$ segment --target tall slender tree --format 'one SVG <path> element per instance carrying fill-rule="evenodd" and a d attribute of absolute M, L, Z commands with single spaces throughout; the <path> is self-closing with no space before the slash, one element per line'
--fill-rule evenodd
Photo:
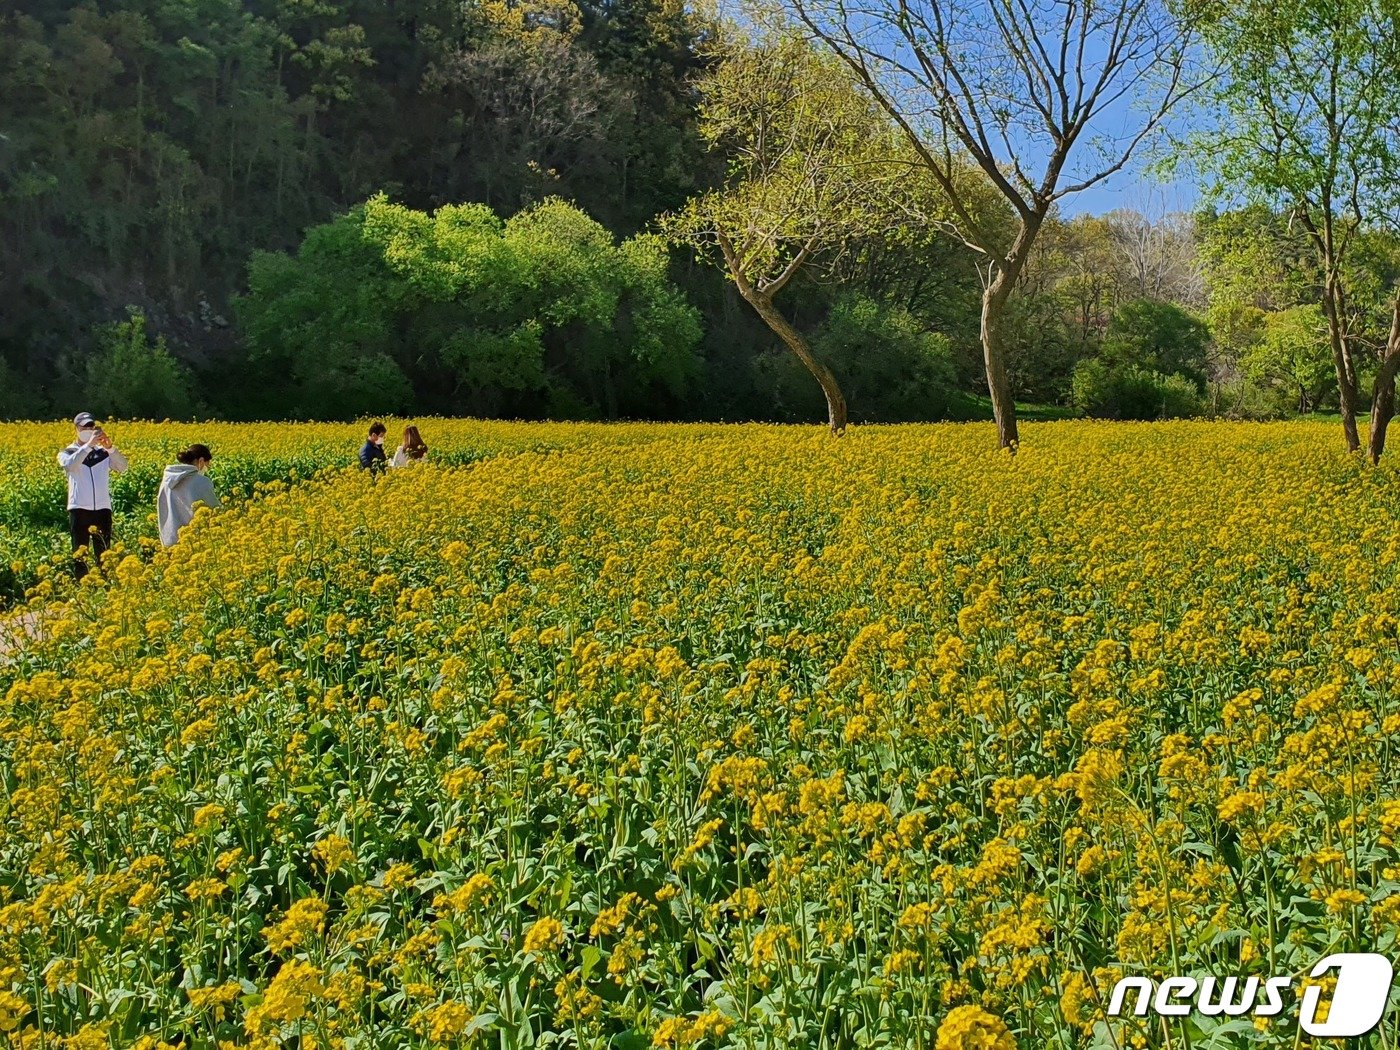
<path fill-rule="evenodd" d="M 981 315 L 983 362 L 1002 447 L 1016 446 L 1018 434 L 1002 331 L 1007 303 L 1054 205 L 1099 183 L 1124 167 L 1141 144 L 1160 128 L 1167 112 L 1197 84 L 1187 71 L 1191 29 L 1164 0 L 786 0 L 802 24 L 839 55 L 900 128 L 952 206 L 943 226 L 982 256 L 984 284 Z M 967 182 L 956 177 L 968 156 L 1015 213 L 1016 224 L 1009 242 L 969 207 Z"/>
<path fill-rule="evenodd" d="M 1224 74 L 1214 85 L 1213 98 L 1221 115 L 1218 125 L 1197 136 L 1189 155 L 1212 179 L 1210 189 L 1219 195 L 1241 194 L 1290 213 L 1308 234 L 1320 274 L 1321 304 L 1327 323 L 1345 441 L 1349 452 L 1362 447 L 1357 419 L 1361 398 L 1357 352 L 1362 343 L 1347 270 L 1359 234 L 1368 228 L 1395 224 L 1400 206 L 1400 185 L 1394 175 L 1400 147 L 1400 12 L 1390 0 L 1247 0 L 1204 6 L 1204 40 Z M 1373 461 L 1381 456 L 1394 401 L 1394 383 L 1400 367 L 1400 289 L 1396 289 L 1387 336 L 1375 340 L 1378 369 L 1373 390 L 1369 452 Z"/>
<path fill-rule="evenodd" d="M 893 130 L 873 102 L 860 92 L 843 66 L 829 56 L 821 56 L 798 34 L 780 27 L 756 25 L 752 41 L 737 33 L 716 43 L 718 61 L 701 83 L 701 134 L 728 159 L 728 175 L 723 187 L 691 199 L 683 209 L 662 219 L 668 235 L 718 256 L 739 293 L 819 383 L 826 398 L 830 430 L 839 435 L 847 426 L 847 404 L 836 375 L 813 351 L 805 338 L 777 306 L 775 300 L 803 268 L 830 262 L 855 241 L 874 232 L 890 213 L 879 205 L 883 194 L 908 168 L 899 169 Z"/>

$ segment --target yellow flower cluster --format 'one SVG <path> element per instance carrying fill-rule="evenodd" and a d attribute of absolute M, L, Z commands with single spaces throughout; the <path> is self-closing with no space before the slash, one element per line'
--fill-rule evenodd
<path fill-rule="evenodd" d="M 1016 1050 L 1016 1045 L 1006 1024 L 977 1005 L 962 1005 L 951 1010 L 939 1026 L 935 1050 Z"/>
<path fill-rule="evenodd" d="M 1332 951 L 1400 951 L 1400 525 L 1393 464 L 1374 469 L 1335 453 L 1331 428 L 1313 425 L 1033 423 L 1016 457 L 995 453 L 984 426 L 858 427 L 838 442 L 815 428 L 539 425 L 420 420 L 437 462 L 377 480 L 350 468 L 360 426 L 110 425 L 140 468 L 117 488 L 126 547 L 78 586 L 48 556 L 47 526 L 26 509 L 62 500 L 52 459 L 65 427 L 0 428 L 0 540 L 17 539 L 28 604 L 0 616 L 0 1040 L 22 1047 L 481 1047 L 511 1044 L 682 1048 L 899 1046 L 922 1050 L 1296 1045 L 1291 1024 L 1104 1016 L 1119 976 L 1292 974 Z M 139 543 L 158 466 L 190 438 L 215 447 L 215 480 L 234 497 L 168 551 Z M 1390 1016 L 1362 1047 L 1400 1043 Z"/>
<path fill-rule="evenodd" d="M 105 428 L 131 462 L 130 471 L 113 477 L 112 493 L 116 539 L 131 550 L 155 544 L 155 498 L 162 472 L 178 451 L 197 441 L 209 445 L 216 455 L 208 474 L 226 503 L 257 495 L 268 485 L 281 486 L 307 481 L 337 470 L 356 469 L 369 420 L 353 424 L 325 423 L 278 424 L 107 422 Z M 30 586 L 44 583 L 42 568 L 63 565 L 67 558 L 66 479 L 54 460 L 57 452 L 74 439 L 70 423 L 0 423 L 0 594 L 0 609 Z M 649 442 L 666 433 L 695 433 L 702 428 L 635 424 L 524 424 L 465 419 L 414 419 L 430 447 L 429 458 L 436 464 L 463 466 L 495 455 L 609 444 Z M 386 418 L 386 445 L 391 451 L 407 421 Z"/>
<path fill-rule="evenodd" d="M 700 1046 L 708 1040 L 718 1041 L 732 1026 L 732 1021 L 719 1012 L 711 1010 L 692 1019 L 681 1017 L 673 1017 L 662 1022 L 655 1031 L 652 1042 L 653 1047 L 675 1050 Z"/>
<path fill-rule="evenodd" d="M 523 945 L 525 951 L 542 955 L 559 949 L 564 943 L 565 929 L 557 919 L 545 917 L 535 921 L 525 933 Z"/>

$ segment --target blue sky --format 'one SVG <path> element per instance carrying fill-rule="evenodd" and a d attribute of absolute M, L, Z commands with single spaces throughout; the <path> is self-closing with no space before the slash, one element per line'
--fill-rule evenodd
<path fill-rule="evenodd" d="M 1195 186 L 1189 181 L 1179 181 L 1169 184 L 1162 183 L 1151 175 L 1131 170 L 1126 170 L 1089 189 L 1064 200 L 1061 204 L 1061 214 L 1066 217 L 1084 214 L 1102 214 L 1121 208 L 1133 209 L 1150 215 L 1164 212 L 1191 211 L 1200 203 L 1200 196 Z"/>
<path fill-rule="evenodd" d="M 1181 137 L 1210 123 L 1210 116 L 1193 99 L 1171 112 L 1156 141 L 1143 143 L 1125 168 L 1087 190 L 1062 201 L 1061 210 L 1065 217 L 1082 214 L 1102 214 L 1120 208 L 1129 208 L 1152 215 L 1176 211 L 1191 211 L 1201 203 L 1202 197 L 1194 178 L 1188 170 L 1172 177 L 1153 170 L 1154 162 L 1166 156 L 1169 136 Z M 1095 116 L 1088 131 L 1122 139 L 1140 128 L 1144 115 L 1132 99 L 1125 99 Z M 1087 165 L 1091 142 L 1081 139 L 1075 152 L 1084 151 L 1079 163 Z M 1070 168 L 1076 167 L 1072 158 Z"/>
<path fill-rule="evenodd" d="M 1133 209 L 1155 218 L 1167 213 L 1194 210 L 1203 199 L 1190 173 L 1166 177 L 1152 167 L 1164 150 L 1167 132 L 1178 136 L 1209 123 L 1209 116 L 1195 104 L 1178 107 L 1170 116 L 1156 142 L 1142 142 L 1126 167 L 1088 189 L 1059 201 L 1060 214 L 1067 218 L 1083 214 L 1103 214 L 1119 209 Z M 1061 178 L 1062 187 L 1103 167 L 1093 157 L 1096 136 L 1123 144 L 1136 134 L 1160 97 L 1143 81 L 1144 96 L 1120 98 L 1095 116 L 1076 145 Z M 1093 81 L 1106 50 L 1101 34 L 1093 31 L 1084 41 L 1083 70 L 1086 81 Z M 1037 135 L 1033 117 L 1026 131 L 1038 144 L 1024 146 L 1023 168 L 1037 180 L 1043 171 L 1033 151 L 1049 147 L 1042 127 Z M 720 0 L 719 9 L 742 24 L 747 21 L 746 0 Z M 1030 7 L 1040 12 L 1041 2 L 1030 0 Z M 917 0 L 924 5 L 940 3 L 945 0 Z M 893 47 L 897 52 L 902 46 L 895 40 Z M 1053 6 L 1059 0 L 1043 0 Z M 1055 11 L 1056 26 L 1061 16 Z"/>

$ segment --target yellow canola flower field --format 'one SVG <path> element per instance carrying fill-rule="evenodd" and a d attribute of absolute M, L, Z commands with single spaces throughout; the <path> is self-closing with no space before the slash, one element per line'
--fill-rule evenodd
<path fill-rule="evenodd" d="M 45 566 L 27 612 L 39 637 L 0 660 L 0 1036 L 16 1047 L 157 1047 L 1012 1048 L 1307 1046 L 1290 1011 L 1274 1017 L 1104 1018 L 1120 975 L 1299 975 L 1332 951 L 1394 952 L 1400 912 L 1400 635 L 1398 475 L 1344 457 L 1324 424 L 1073 423 L 1032 424 L 1016 457 L 995 452 L 985 426 L 858 427 L 839 441 L 813 427 L 491 428 L 476 462 L 406 469 L 378 481 L 352 470 L 293 485 L 270 481 L 220 515 L 203 512 L 172 551 L 114 554 L 78 588 Z M 245 454 L 278 454 L 316 428 L 258 428 Z M 1400 1035 L 1394 1010 L 1356 1047 L 1391 1047 Z"/>
<path fill-rule="evenodd" d="M 111 490 L 117 538 L 135 550 L 141 541 L 155 542 L 155 499 L 165 465 L 175 462 L 176 453 L 196 441 L 208 445 L 215 454 L 209 475 L 224 497 L 237 499 L 254 494 L 260 484 L 276 481 L 295 482 L 354 465 L 368 429 L 368 420 L 353 424 L 329 423 L 261 424 L 120 422 L 107 424 L 107 431 L 132 463 L 129 472 L 113 476 Z M 66 479 L 56 464 L 56 453 L 74 439 L 73 425 L 65 423 L 0 423 L 0 609 L 35 582 L 38 565 L 51 559 L 57 565 L 67 557 Z M 664 428 L 647 424 L 534 424 L 432 418 L 415 420 L 430 448 L 430 459 L 440 466 L 460 466 L 488 456 L 530 450 L 539 451 L 597 444 L 630 443 L 655 439 Z M 386 453 L 391 456 L 406 421 L 387 419 Z M 672 435 L 693 432 L 696 428 L 671 426 L 663 431 Z"/>

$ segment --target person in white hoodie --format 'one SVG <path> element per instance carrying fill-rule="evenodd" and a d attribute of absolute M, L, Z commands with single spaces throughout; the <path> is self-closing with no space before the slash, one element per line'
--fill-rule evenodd
<path fill-rule="evenodd" d="M 112 535 L 112 512 L 110 490 L 111 471 L 124 472 L 130 464 L 90 413 L 82 412 L 75 417 L 76 440 L 58 453 L 57 462 L 67 475 L 68 498 L 67 503 L 76 578 L 81 579 L 88 570 L 87 560 L 76 556 L 82 547 L 90 548 L 93 563 L 99 562 L 101 554 L 110 547 Z"/>
<path fill-rule="evenodd" d="M 177 463 L 166 466 L 157 496 L 157 515 L 160 540 L 167 547 L 173 546 L 177 541 L 181 529 L 192 521 L 197 503 L 217 510 L 221 503 L 212 483 L 205 475 L 212 458 L 212 452 L 204 444 L 193 444 L 177 455 Z"/>

